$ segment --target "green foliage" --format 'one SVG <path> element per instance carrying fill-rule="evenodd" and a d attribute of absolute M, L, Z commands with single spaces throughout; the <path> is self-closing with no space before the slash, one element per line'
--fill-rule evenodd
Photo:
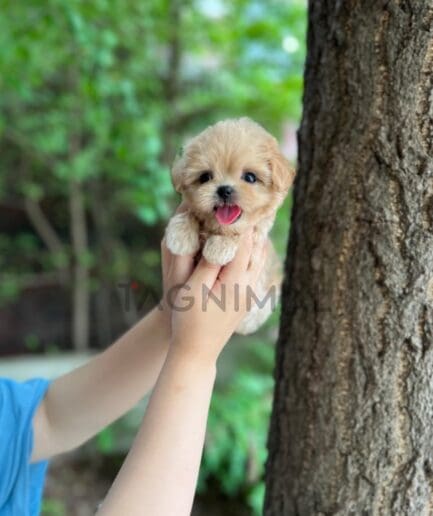
<path fill-rule="evenodd" d="M 0 307 L 5 305 L 16 298 L 20 290 L 18 280 L 14 276 L 8 275 L 3 275 L 2 280 L 0 286 Z"/>
<path fill-rule="evenodd" d="M 208 431 L 200 475 L 199 490 L 205 490 L 208 479 L 217 478 L 221 489 L 227 496 L 241 496 L 246 500 L 255 514 L 261 514 L 264 493 L 263 482 L 263 470 L 266 457 L 266 439 L 273 389 L 273 382 L 269 371 L 258 372 L 256 368 L 241 366 L 224 389 L 215 391 L 212 400 L 208 424 Z M 255 357 L 261 361 L 265 351 L 267 361 L 271 362 L 273 358 L 273 348 L 269 345 L 265 346 L 255 348 L 261 350 L 262 357 Z"/>
<path fill-rule="evenodd" d="M 116 445 L 115 434 L 112 426 L 108 426 L 100 432 L 96 437 L 96 447 L 100 453 L 108 455 L 112 453 L 116 450 Z"/>
<path fill-rule="evenodd" d="M 110 239 L 117 244 L 110 259 L 100 270 L 98 276 L 131 275 L 135 254 L 143 242 L 123 253 L 123 224 L 133 216 L 149 228 L 168 217 L 173 204 L 173 193 L 168 170 L 176 149 L 187 136 L 222 117 L 248 115 L 258 120 L 279 136 L 283 120 L 299 118 L 302 86 L 305 5 L 303 1 L 271 0 L 265 4 L 248 0 L 206 2 L 199 0 L 175 3 L 167 1 L 100 0 L 93 2 L 56 0 L 19 2 L 4 0 L 0 22 L 0 81 L 2 92 L 0 99 L 0 201 L 22 203 L 27 198 L 44 203 L 52 225 L 59 233 L 69 253 L 68 187 L 72 179 L 83 182 L 90 222 L 95 188 L 101 188 L 104 202 L 98 209 L 106 220 Z M 40 239 L 36 239 L 37 250 L 22 255 L 24 269 L 52 270 L 66 265 L 65 256 L 59 260 L 50 255 Z M 140 270 L 137 279 L 145 282 L 154 276 L 155 268 Z M 18 256 L 17 248 L 11 242 L 7 249 L 8 256 Z M 19 274 L 12 264 L 1 269 L 3 273 Z M 91 238 L 91 247 L 97 246 L 98 238 Z"/>
<path fill-rule="evenodd" d="M 233 0 L 190 0 L 175 2 L 168 0 L 94 0 L 90 2 L 82 0 L 3 0 L 0 21 L 0 154 L 0 204 L 23 207 L 27 198 L 40 204 L 64 248 L 60 254 L 47 249 L 37 232 L 25 227 L 13 234 L 0 234 L 0 303 L 8 303 L 19 293 L 24 277 L 68 266 L 71 255 L 69 208 L 71 180 L 83 184 L 90 248 L 78 259 L 91 270 L 94 290 L 100 281 L 111 280 L 114 284 L 127 276 L 147 286 L 157 287 L 159 270 L 159 252 L 156 246 L 163 225 L 175 203 L 168 170 L 177 148 L 190 135 L 222 117 L 251 116 L 281 138 L 283 122 L 300 119 L 306 8 L 305 0 Z M 255 514 L 259 514 L 263 496 L 263 465 L 266 453 L 265 442 L 272 392 L 271 372 L 273 357 L 270 332 L 275 330 L 279 314 L 274 314 L 267 330 L 250 341 L 255 359 L 244 365 L 213 396 L 200 485 L 202 489 L 215 477 L 228 495 L 241 495 L 247 500 Z M 135 433 L 139 421 L 123 421 L 101 432 L 96 442 L 100 452 L 110 454 Z M 272 236 L 278 252 L 284 256 L 288 232 L 290 202 L 289 198 L 278 214 Z M 55 516 L 62 514 L 62 508 L 47 500 L 42 514 Z M 37 336 L 29 335 L 25 344 L 30 350 L 38 347 Z"/>
<path fill-rule="evenodd" d="M 290 224 L 290 216 L 292 205 L 292 196 L 291 191 L 278 212 L 275 220 L 274 225 L 271 231 L 271 238 L 276 250 L 278 255 L 282 258 L 285 256 L 287 243 L 289 234 Z"/>
<path fill-rule="evenodd" d="M 40 347 L 40 343 L 38 338 L 37 335 L 33 334 L 29 334 L 25 336 L 25 341 L 24 343 L 27 350 L 32 351 L 37 351 Z"/>
<path fill-rule="evenodd" d="M 66 516 L 67 512 L 65 506 L 61 501 L 54 499 L 47 498 L 43 500 L 41 510 L 41 516 Z"/>

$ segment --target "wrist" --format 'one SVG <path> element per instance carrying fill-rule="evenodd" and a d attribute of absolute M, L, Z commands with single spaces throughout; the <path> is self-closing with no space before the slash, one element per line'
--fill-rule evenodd
<path fill-rule="evenodd" d="M 186 344 L 179 339 L 173 338 L 170 343 L 167 359 L 172 362 L 176 362 L 180 367 L 190 371 L 202 371 L 216 374 L 216 366 L 218 356 L 210 352 L 208 347 L 205 342 L 198 342 L 196 343 L 190 340 Z"/>

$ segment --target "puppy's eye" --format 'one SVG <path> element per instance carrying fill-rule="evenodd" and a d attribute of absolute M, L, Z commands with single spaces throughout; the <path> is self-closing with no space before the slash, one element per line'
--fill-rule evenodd
<path fill-rule="evenodd" d="M 199 180 L 200 184 L 206 183 L 207 182 L 211 180 L 213 176 L 211 171 L 205 171 L 199 176 Z"/>
<path fill-rule="evenodd" d="M 251 172 L 245 172 L 242 177 L 246 182 L 251 183 L 255 183 L 257 180 L 257 178 L 255 174 Z"/>

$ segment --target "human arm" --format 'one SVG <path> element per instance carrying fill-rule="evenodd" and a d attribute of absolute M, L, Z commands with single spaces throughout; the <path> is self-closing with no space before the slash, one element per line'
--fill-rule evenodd
<path fill-rule="evenodd" d="M 87 440 L 135 405 L 154 384 L 162 366 L 167 352 L 169 339 L 168 327 L 162 314 L 155 308 L 109 348 L 89 361 L 88 363 L 53 381 L 48 390 L 34 417 L 34 445 L 31 461 L 35 462 L 75 448 Z"/>
<path fill-rule="evenodd" d="M 124 514 L 131 516 L 152 514 L 152 516 L 185 516 L 190 513 L 193 500 L 203 446 L 208 410 L 216 372 L 216 361 L 221 350 L 246 312 L 246 303 L 243 295 L 247 286 L 254 286 L 264 263 L 265 249 L 260 250 L 262 260 L 255 260 L 253 267 L 249 266 L 252 244 L 250 235 L 248 240 L 244 241 L 233 261 L 223 269 L 202 259 L 189 280 L 185 290 L 195 303 L 186 311 L 172 310 L 172 339 L 167 357 L 150 400 L 143 422 L 127 458 L 98 514 L 105 516 Z M 224 309 L 208 298 L 209 291 L 220 299 L 224 289 L 226 293 Z M 239 299 L 235 299 L 235 284 L 239 287 Z M 206 298 L 206 311 L 202 308 L 203 294 Z M 179 292 L 177 301 L 185 293 Z"/>
<path fill-rule="evenodd" d="M 53 381 L 48 390 L 33 419 L 34 439 L 32 462 L 42 460 L 77 447 L 129 410 L 153 387 L 166 357 L 170 336 L 170 307 L 164 304 L 162 310 L 156 307 L 110 347 L 83 366 Z M 173 285 L 185 282 L 191 272 L 192 256 L 179 257 L 174 264 L 165 253 L 163 261 L 164 291 L 170 291 Z"/>

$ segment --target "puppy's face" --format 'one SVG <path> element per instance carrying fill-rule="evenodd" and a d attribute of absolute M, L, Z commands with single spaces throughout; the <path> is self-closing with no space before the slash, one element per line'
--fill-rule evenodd
<path fill-rule="evenodd" d="M 262 219 L 273 214 L 283 200 L 293 180 L 294 174 L 288 162 L 281 154 L 276 140 L 259 125 L 247 118 L 220 122 L 208 128 L 189 142 L 180 158 L 176 160 L 172 172 L 173 183 L 177 191 L 181 192 L 188 206 L 209 231 L 225 234 L 240 234 Z"/>

